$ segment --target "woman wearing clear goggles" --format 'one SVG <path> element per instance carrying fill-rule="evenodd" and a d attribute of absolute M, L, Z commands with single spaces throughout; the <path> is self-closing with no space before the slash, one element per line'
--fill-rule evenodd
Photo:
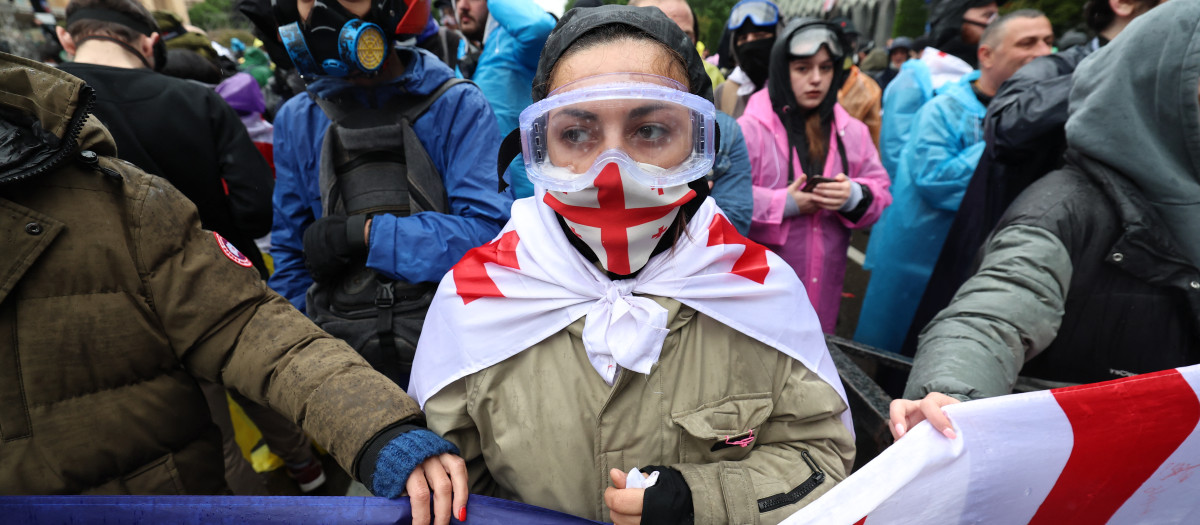
<path fill-rule="evenodd" d="M 503 497 L 615 524 L 650 523 L 779 523 L 845 477 L 855 455 L 848 408 L 817 319 L 793 270 L 780 258 L 740 235 L 709 196 L 705 175 L 712 167 L 716 136 L 711 84 L 699 57 L 679 27 L 658 9 L 610 5 L 568 11 L 546 42 L 533 86 L 533 104 L 520 116 L 520 139 L 527 172 L 537 189 L 534 197 L 514 202 L 512 218 L 495 242 L 472 251 L 444 279 L 428 315 L 414 366 L 409 392 L 424 406 L 429 428 L 457 445 L 468 464 L 473 492 Z"/>

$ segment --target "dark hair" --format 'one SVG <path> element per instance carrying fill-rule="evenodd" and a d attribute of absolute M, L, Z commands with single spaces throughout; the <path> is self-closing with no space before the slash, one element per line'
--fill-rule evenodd
<path fill-rule="evenodd" d="M 593 28 L 576 39 L 559 57 L 547 76 L 545 81 L 548 85 L 540 86 L 542 91 L 548 93 L 551 89 L 555 75 L 561 65 L 566 59 L 574 54 L 591 48 L 624 40 L 643 40 L 651 42 L 656 45 L 670 56 L 670 64 L 666 67 L 677 73 L 679 77 L 688 78 L 687 63 L 684 57 L 677 51 L 655 38 L 645 31 L 629 25 L 618 23 L 611 23 Z"/>
<path fill-rule="evenodd" d="M 996 19 L 987 26 L 980 37 L 980 45 L 987 45 L 993 48 L 996 46 L 991 41 L 1000 37 L 1004 28 L 1011 20 L 1019 18 L 1041 18 L 1047 16 L 1042 12 L 1035 9 L 1019 9 L 1006 14 Z"/>
<path fill-rule="evenodd" d="M 65 29 L 73 39 L 77 40 L 84 36 L 99 35 L 118 39 L 130 45 L 136 43 L 143 34 L 125 25 L 113 22 L 91 19 L 82 19 L 68 24 Z M 146 25 L 150 28 L 157 28 L 157 23 L 149 11 L 141 4 L 135 0 L 74 0 L 67 6 L 65 15 L 68 19 L 77 11 L 84 8 L 101 9 L 118 12 Z"/>
<path fill-rule="evenodd" d="M 701 40 L 699 20 L 694 9 L 691 5 L 690 2 L 686 2 L 689 8 L 690 13 L 693 19 L 693 30 L 694 40 L 693 45 L 698 44 Z"/>
<path fill-rule="evenodd" d="M 223 79 L 220 69 L 210 61 L 196 52 L 186 49 L 168 49 L 167 54 L 168 58 L 166 64 L 161 73 L 178 78 L 197 81 L 207 84 L 219 84 Z"/>
<path fill-rule="evenodd" d="M 1115 21 L 1116 16 L 1107 0 L 1088 0 L 1083 7 L 1083 13 L 1086 25 L 1094 33 L 1098 34 L 1109 27 Z M 1136 13 L 1140 14 L 1145 12 L 1157 5 L 1158 0 L 1136 0 L 1137 6 Z"/>

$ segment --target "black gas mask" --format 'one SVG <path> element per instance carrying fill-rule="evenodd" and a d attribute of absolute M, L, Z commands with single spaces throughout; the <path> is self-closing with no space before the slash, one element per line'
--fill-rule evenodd
<path fill-rule="evenodd" d="M 428 0 L 375 0 L 364 17 L 359 17 L 350 12 L 335 0 L 315 0 L 306 20 L 301 20 L 294 0 L 274 0 L 273 9 L 280 39 L 300 75 L 305 78 L 324 76 L 343 77 L 355 75 L 373 75 L 383 67 L 396 39 L 417 35 L 425 28 L 429 15 Z"/>

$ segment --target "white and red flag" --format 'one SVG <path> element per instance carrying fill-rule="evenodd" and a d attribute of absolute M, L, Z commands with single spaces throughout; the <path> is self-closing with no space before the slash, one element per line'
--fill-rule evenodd
<path fill-rule="evenodd" d="M 1102 383 L 980 400 L 945 407 L 959 437 L 950 441 L 924 422 L 840 484 L 784 522 L 788 524 L 973 524 L 1132 524 L 1137 523 L 1200 524 L 1200 369 L 1198 365 Z"/>
<path fill-rule="evenodd" d="M 593 367 L 610 385 L 621 367 L 645 375 L 656 362 L 667 332 L 667 311 L 644 294 L 672 298 L 800 361 L 845 397 L 844 390 L 825 343 L 817 317 L 798 278 L 790 266 L 766 248 L 741 236 L 710 198 L 701 205 L 670 252 L 651 258 L 634 278 L 614 281 L 571 246 L 550 207 L 534 200 L 539 197 L 518 200 L 513 206 L 511 220 L 493 242 L 468 252 L 443 279 L 426 318 L 414 361 L 408 392 L 422 405 L 445 385 L 516 355 L 585 316 L 583 342 Z M 852 429 L 849 410 L 842 413 L 843 422 Z"/>

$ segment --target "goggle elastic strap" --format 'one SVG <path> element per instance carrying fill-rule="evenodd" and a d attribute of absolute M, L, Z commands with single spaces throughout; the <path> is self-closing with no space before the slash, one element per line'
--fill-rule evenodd
<path fill-rule="evenodd" d="M 507 135 L 501 143 L 498 154 L 497 167 L 498 193 L 503 193 L 509 186 L 503 176 L 508 167 L 517 156 L 522 154 L 520 128 L 516 128 Z"/>

